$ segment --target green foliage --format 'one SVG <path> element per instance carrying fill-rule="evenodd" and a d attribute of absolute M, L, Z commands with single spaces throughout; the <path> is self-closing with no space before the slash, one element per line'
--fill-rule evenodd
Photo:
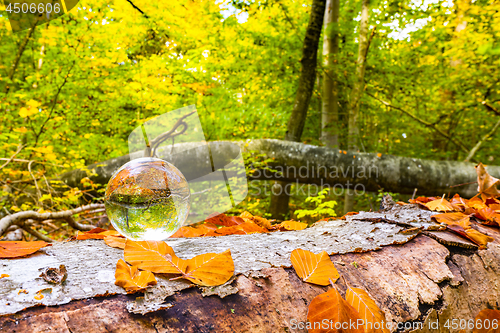
<path fill-rule="evenodd" d="M 142 15 L 126 1 L 83 0 L 67 15 L 36 28 L 24 51 L 19 50 L 26 32 L 14 34 L 6 29 L 6 16 L 0 12 L 0 141 L 0 166 L 13 156 L 13 160 L 0 169 L 0 207 L 12 208 L 57 209 L 83 200 L 92 202 L 102 194 L 91 186 L 80 190 L 52 186 L 46 181 L 66 171 L 126 154 L 128 133 L 149 118 L 186 105 L 196 104 L 208 140 L 239 140 L 263 138 L 283 139 L 294 100 L 299 75 L 302 46 L 311 2 L 283 1 L 228 1 L 187 0 L 154 2 L 142 0 L 133 2 L 148 15 Z M 467 154 L 454 144 L 453 140 L 470 149 L 492 128 L 499 116 L 484 106 L 483 101 L 500 111 L 500 84 L 498 72 L 500 65 L 500 4 L 496 1 L 479 0 L 474 2 L 458 0 L 453 3 L 438 0 L 434 3 L 407 1 L 373 1 L 370 13 L 371 28 L 377 27 L 368 55 L 365 93 L 362 98 L 358 123 L 361 141 L 366 151 L 440 160 L 463 160 Z M 361 1 L 342 1 L 338 30 L 340 43 L 335 72 L 338 87 L 342 149 L 346 149 L 346 107 L 354 79 L 358 42 L 358 19 Z M 315 87 L 303 136 L 304 142 L 318 145 L 321 128 L 321 84 Z M 476 154 L 476 160 L 499 165 L 499 133 L 495 133 Z M 241 207 L 264 217 L 270 194 L 262 193 L 244 202 Z M 435 129 L 411 118 L 400 110 L 386 106 L 379 99 L 399 107 L 440 129 L 448 138 L 438 135 Z M 296 196 L 291 200 L 297 211 L 309 209 L 301 196 Z M 244 157 L 255 164 L 268 162 L 258 155 Z M 11 80 L 9 75 L 17 55 L 21 58 Z M 246 22 L 237 19 L 241 10 L 247 16 Z M 38 191 L 27 190 L 36 184 Z M 228 7 L 234 14 L 227 16 Z"/>
<path fill-rule="evenodd" d="M 312 203 L 315 207 L 312 209 L 303 209 L 295 210 L 294 215 L 295 213 L 297 220 L 307 216 L 317 219 L 321 217 L 333 217 L 337 216 L 334 208 L 337 204 L 337 202 L 332 200 L 324 200 L 326 199 L 330 189 L 329 188 L 325 188 L 318 192 L 318 196 L 311 196 L 306 198 L 305 201 L 307 203 Z"/>

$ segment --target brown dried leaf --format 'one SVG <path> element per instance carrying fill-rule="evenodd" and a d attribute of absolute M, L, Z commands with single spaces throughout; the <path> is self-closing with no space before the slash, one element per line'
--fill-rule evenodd
<path fill-rule="evenodd" d="M 50 283 L 55 284 L 60 284 L 64 282 L 66 280 L 67 276 L 67 271 L 65 265 L 61 264 L 58 268 L 48 268 L 43 271 L 40 275 L 44 280 Z"/>
<path fill-rule="evenodd" d="M 326 251 L 316 254 L 306 250 L 300 249 L 294 249 L 291 254 L 291 262 L 297 274 L 303 281 L 324 286 L 329 285 L 331 279 L 334 283 L 339 278 L 339 274 Z"/>
<path fill-rule="evenodd" d="M 494 210 L 489 207 L 487 207 L 477 211 L 474 215 L 477 218 L 483 220 L 482 224 L 495 226 L 499 226 L 500 224 L 500 213 L 498 213 Z"/>
<path fill-rule="evenodd" d="M 100 228 L 95 228 L 91 230 L 84 233 L 78 233 L 76 238 L 77 240 L 94 239 L 103 239 L 107 236 L 123 237 L 120 233 L 115 230 L 108 230 Z"/>
<path fill-rule="evenodd" d="M 153 274 L 149 271 L 139 271 L 138 266 L 130 266 L 125 263 L 121 258 L 117 263 L 115 275 L 115 284 L 122 287 L 126 289 L 127 292 L 133 292 L 139 290 L 144 289 L 151 285 L 155 285 L 157 283 L 155 278 Z"/>
<path fill-rule="evenodd" d="M 184 274 L 186 268 L 186 261 L 181 259 L 176 256 L 172 248 L 163 241 L 142 241 L 138 242 L 127 240 L 125 244 L 124 255 L 124 259 L 133 266 L 156 273 Z"/>
<path fill-rule="evenodd" d="M 326 292 L 319 295 L 312 300 L 309 306 L 307 318 L 311 325 L 311 329 L 308 330 L 309 333 L 328 333 L 332 332 L 339 333 L 364 333 L 364 328 L 358 324 L 361 319 L 358 312 L 346 301 L 341 296 L 335 287 Z M 328 322 L 327 329 L 322 325 L 323 321 Z M 338 325 L 348 327 L 345 329 L 341 328 L 337 330 Z"/>
<path fill-rule="evenodd" d="M 31 242 L 19 241 L 0 241 L 0 259 L 11 258 L 16 258 L 25 256 L 33 253 L 46 246 L 49 246 L 50 244 L 43 241 L 35 241 Z"/>
<path fill-rule="evenodd" d="M 206 220 L 205 219 L 206 223 L 211 223 L 215 225 L 218 225 L 227 227 L 234 226 L 239 224 L 244 223 L 244 221 L 241 217 L 233 216 L 229 217 L 224 214 L 214 213 L 209 215 L 209 216 Z"/>
<path fill-rule="evenodd" d="M 209 253 L 200 255 L 188 260 L 187 261 L 187 266 L 186 273 L 183 277 L 196 284 L 203 286 L 217 286 L 225 283 L 234 275 L 234 263 L 229 249 L 221 253 Z"/>
<path fill-rule="evenodd" d="M 484 201 L 487 198 L 496 197 L 500 196 L 500 192 L 497 188 L 497 185 L 500 184 L 500 179 L 495 178 L 488 174 L 487 170 L 481 162 L 474 168 L 476 168 L 478 183 L 478 191 Z"/>

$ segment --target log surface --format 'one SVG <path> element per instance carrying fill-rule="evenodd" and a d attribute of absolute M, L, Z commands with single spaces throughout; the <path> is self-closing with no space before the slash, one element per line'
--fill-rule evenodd
<path fill-rule="evenodd" d="M 202 253 L 219 252 L 231 247 L 237 275 L 227 285 L 215 288 L 195 288 L 189 283 L 158 278 L 159 284 L 144 293 L 126 295 L 122 289 L 114 285 L 114 269 L 117 260 L 123 256 L 123 251 L 107 247 L 101 240 L 76 241 L 57 244 L 29 258 L 0 261 L 0 273 L 14 273 L 8 278 L 0 279 L 0 308 L 4 316 L 0 317 L 0 331 L 11 332 L 288 332 L 307 332 L 300 324 L 306 322 L 308 306 L 313 298 L 332 287 L 321 287 L 302 282 L 290 267 L 289 252 L 298 247 L 317 252 L 327 250 L 339 272 L 351 286 L 366 289 L 386 314 L 387 322 L 407 324 L 405 331 L 412 331 L 412 325 L 424 325 L 413 332 L 459 332 L 443 327 L 447 319 L 473 319 L 480 310 L 487 308 L 499 309 L 500 291 L 500 233 L 498 229 L 474 224 L 475 228 L 496 239 L 484 251 L 463 247 L 458 243 L 443 243 L 422 234 L 417 236 L 401 233 L 403 227 L 391 223 L 363 221 L 361 213 L 345 221 L 329 221 L 302 231 L 265 234 L 239 235 L 211 238 L 173 239 L 168 242 L 181 257 L 186 258 Z M 37 277 L 39 267 L 56 266 L 63 262 L 68 268 L 68 279 L 65 285 L 53 288 L 53 292 L 40 301 L 33 302 L 33 292 L 49 285 Z M 379 217 L 409 214 L 420 215 L 422 225 L 428 230 L 435 229 L 430 222 L 430 212 L 406 207 L 380 213 Z M 347 287 L 339 279 L 335 284 L 343 295 Z M 24 299 L 17 298 L 17 290 L 31 288 L 29 294 L 20 294 Z M 394 236 L 404 244 L 394 245 Z M 432 329 L 435 321 L 439 322 L 438 329 Z M 431 231 L 447 235 L 446 231 Z M 106 292 L 111 295 L 98 297 Z M 45 304 L 53 305 L 33 307 Z"/>

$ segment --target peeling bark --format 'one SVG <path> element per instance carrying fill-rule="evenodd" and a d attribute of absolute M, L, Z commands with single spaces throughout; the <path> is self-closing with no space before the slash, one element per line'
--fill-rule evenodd
<path fill-rule="evenodd" d="M 329 288 L 311 285 L 301 281 L 290 266 L 289 255 L 292 249 L 299 247 L 317 252 L 327 249 L 335 265 L 351 286 L 366 289 L 386 315 L 386 320 L 394 323 L 401 322 L 411 326 L 422 322 L 424 328 L 412 332 L 459 332 L 443 327 L 447 319 L 472 319 L 484 308 L 499 309 L 500 289 L 500 229 L 474 224 L 475 228 L 495 238 L 486 250 L 463 249 L 452 245 L 445 246 L 422 234 L 405 238 L 400 224 L 416 224 L 428 230 L 434 229 L 429 212 L 406 206 L 395 207 L 379 213 L 366 213 L 350 217 L 345 221 L 330 221 L 302 231 L 212 238 L 174 239 L 167 241 L 181 257 L 189 257 L 206 252 L 216 252 L 230 247 L 235 261 L 236 278 L 224 286 L 199 290 L 188 283 L 158 277 L 159 285 L 148 289 L 144 294 L 125 295 L 122 289 L 114 285 L 114 266 L 123 251 L 105 246 L 101 240 L 90 240 L 62 243 L 43 249 L 42 253 L 23 259 L 0 260 L 0 273 L 11 273 L 9 278 L 0 279 L 1 296 L 0 309 L 4 315 L 0 320 L 0 329 L 9 332 L 40 332 L 48 330 L 60 332 L 267 332 L 307 332 L 295 324 L 306 321 L 308 306 L 313 298 Z M 68 279 L 61 289 L 52 285 L 53 291 L 40 301 L 33 302 L 33 292 L 48 286 L 39 276 L 38 268 L 57 265 L 63 261 L 68 269 Z M 373 221 L 365 214 L 378 215 L 378 218 L 396 218 L 397 224 Z M 340 279 L 335 283 L 340 292 L 345 293 L 345 285 Z M 19 288 L 29 289 L 29 294 L 16 295 Z M 400 245 L 392 245 L 394 237 L 407 243 Z M 431 323 L 439 319 L 439 328 L 433 331 Z M 45 304 L 53 305 L 46 307 L 22 308 Z"/>

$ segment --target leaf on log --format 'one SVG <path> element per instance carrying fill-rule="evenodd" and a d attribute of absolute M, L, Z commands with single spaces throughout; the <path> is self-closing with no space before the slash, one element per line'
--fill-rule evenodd
<path fill-rule="evenodd" d="M 185 272 L 186 266 L 186 262 L 176 256 L 172 248 L 163 241 L 142 241 L 138 242 L 127 240 L 125 244 L 124 255 L 125 261 L 126 261 L 133 266 L 156 273 L 160 273 L 181 274 Z"/>
<path fill-rule="evenodd" d="M 500 213 L 498 213 L 490 207 L 486 207 L 477 211 L 474 215 L 477 218 L 483 220 L 482 224 L 495 226 L 499 226 L 500 224 Z"/>
<path fill-rule="evenodd" d="M 294 221 L 284 221 L 278 226 L 286 230 L 294 230 L 296 231 L 305 229 L 308 225 L 305 223 Z"/>
<path fill-rule="evenodd" d="M 230 227 L 223 227 L 219 229 L 211 231 L 205 234 L 205 236 L 222 236 L 238 234 L 242 235 L 246 234 L 261 233 L 265 233 L 269 231 L 263 228 L 256 224 L 251 222 L 246 222 L 241 224 Z"/>
<path fill-rule="evenodd" d="M 500 333 L 500 311 L 491 309 L 485 309 L 481 311 L 476 317 L 474 321 L 475 323 L 473 333 Z M 478 328 L 479 324 L 481 324 L 481 328 Z M 497 325 L 493 324 L 497 322 Z"/>
<path fill-rule="evenodd" d="M 25 256 L 33 253 L 44 247 L 50 244 L 43 241 L 26 242 L 24 241 L 0 241 L 0 259 L 12 258 L 16 258 Z"/>
<path fill-rule="evenodd" d="M 335 287 L 327 292 L 319 295 L 312 300 L 309 306 L 307 319 L 310 323 L 309 333 L 328 333 L 332 332 L 353 333 L 364 333 L 364 328 L 360 325 L 357 324 L 361 318 L 356 310 L 348 302 L 343 299 Z M 325 319 L 329 322 L 326 329 L 322 324 Z M 342 329 L 342 326 L 347 327 L 346 329 Z M 340 329 L 334 328 L 340 326 Z"/>
<path fill-rule="evenodd" d="M 470 217 L 460 212 L 456 212 L 452 213 L 447 213 L 434 215 L 430 218 L 438 222 L 447 224 L 448 225 L 458 225 L 465 229 L 470 228 Z"/>
<path fill-rule="evenodd" d="M 224 214 L 214 213 L 209 215 L 209 216 L 206 220 L 205 219 L 206 223 L 211 223 L 215 225 L 223 226 L 227 227 L 234 226 L 239 224 L 244 223 L 244 221 L 241 217 L 233 216 L 229 217 Z"/>
<path fill-rule="evenodd" d="M 486 235 L 474 229 L 470 228 L 471 229 L 465 229 L 465 232 L 468 238 L 472 240 L 475 243 L 479 245 L 479 249 L 484 249 L 487 247 L 487 243 L 495 240 L 491 237 Z"/>
<path fill-rule="evenodd" d="M 450 212 L 460 210 L 445 199 L 444 198 L 440 198 L 429 202 L 424 204 L 425 207 L 432 211 L 439 211 Z"/>
<path fill-rule="evenodd" d="M 105 242 L 108 246 L 121 249 L 125 249 L 125 247 L 126 239 L 122 237 L 110 236 L 106 236 L 104 239 Z"/>
<path fill-rule="evenodd" d="M 497 185 L 500 184 L 500 179 L 495 178 L 488 174 L 483 164 L 479 163 L 475 168 L 476 168 L 478 183 L 478 191 L 484 201 L 487 198 L 496 197 L 500 196 L 500 192 L 497 188 Z"/>
<path fill-rule="evenodd" d="M 77 240 L 94 239 L 103 239 L 107 236 L 110 236 L 123 237 L 120 233 L 114 230 L 108 230 L 100 228 L 95 228 L 91 230 L 83 233 L 78 233 L 76 238 Z"/>
<path fill-rule="evenodd" d="M 125 263 L 122 259 L 119 259 L 117 263 L 115 275 L 115 284 L 122 287 L 126 289 L 127 292 L 133 292 L 144 289 L 151 285 L 156 285 L 156 280 L 153 274 L 149 271 L 139 271 L 139 268 L 136 266 L 130 266 Z"/>
<path fill-rule="evenodd" d="M 365 290 L 358 288 L 353 288 L 349 285 L 347 285 L 346 300 L 354 309 L 356 309 L 363 322 L 366 333 L 390 333 L 390 331 L 385 324 L 385 314 L 377 305 Z"/>
<path fill-rule="evenodd" d="M 225 283 L 234 275 L 234 263 L 229 249 L 221 253 L 211 253 L 203 254 L 187 260 L 187 266 L 186 273 L 183 277 L 196 284 L 203 286 L 217 286 Z"/>
<path fill-rule="evenodd" d="M 67 276 L 67 270 L 65 265 L 61 264 L 58 268 L 48 268 L 44 270 L 40 276 L 41 277 L 46 281 L 53 284 L 60 284 L 64 282 L 66 280 Z"/>
<path fill-rule="evenodd" d="M 303 281 L 319 285 L 325 286 L 330 284 L 330 279 L 334 282 L 340 277 L 338 272 L 326 251 L 316 254 L 306 250 L 300 249 L 294 249 L 291 254 L 291 262 L 297 274 Z"/>

